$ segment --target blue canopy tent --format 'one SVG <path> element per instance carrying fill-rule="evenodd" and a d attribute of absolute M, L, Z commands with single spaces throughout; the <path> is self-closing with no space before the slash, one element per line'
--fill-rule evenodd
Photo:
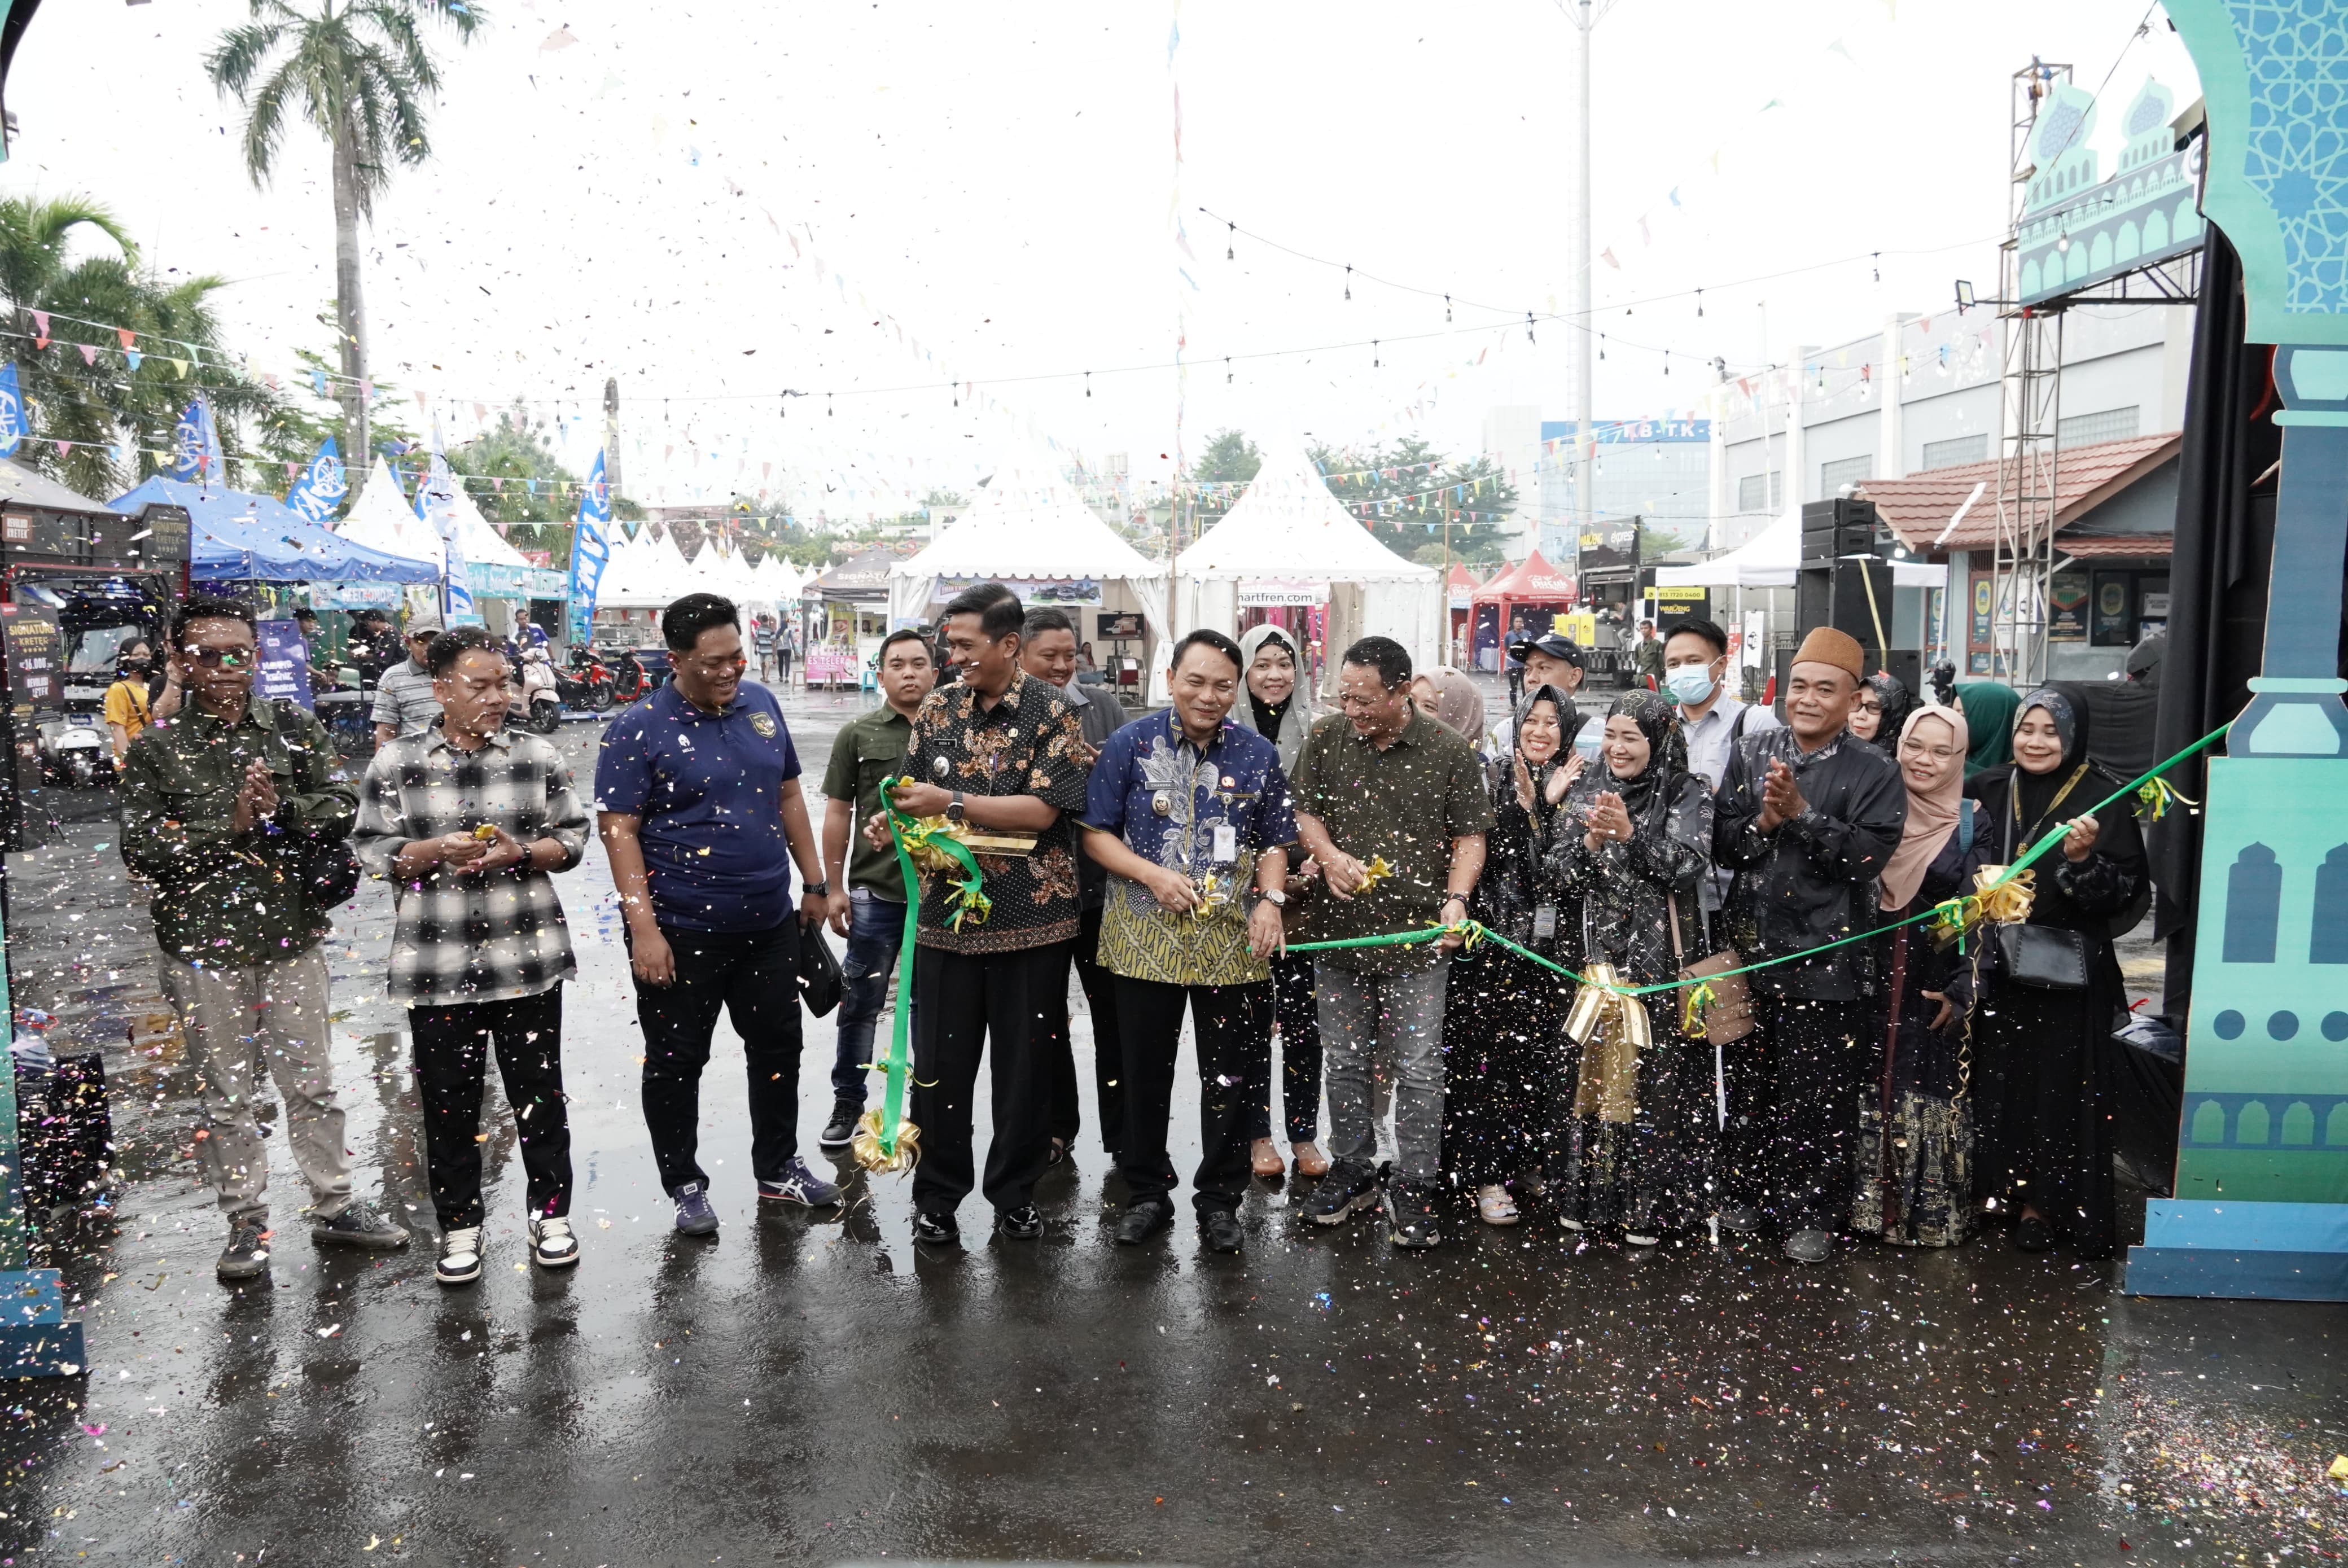
<path fill-rule="evenodd" d="M 346 540 L 301 517 L 275 498 L 214 486 L 194 484 L 157 476 L 111 501 L 113 510 L 133 513 L 150 502 L 184 507 L 191 520 L 191 573 L 197 580 L 288 583 L 437 583 L 439 569 L 432 563 L 379 552 Z"/>

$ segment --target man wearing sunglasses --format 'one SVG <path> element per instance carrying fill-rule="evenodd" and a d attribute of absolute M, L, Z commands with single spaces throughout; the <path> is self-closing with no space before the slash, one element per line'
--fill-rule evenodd
<path fill-rule="evenodd" d="M 396 1249 L 408 1234 L 353 1196 L 344 1113 L 335 1098 L 329 1058 L 328 974 L 319 945 L 333 914 L 305 896 L 307 850 L 345 839 L 355 818 L 355 792 L 339 775 L 332 743 L 314 717 L 252 700 L 256 655 L 252 612 L 233 601 L 194 598 L 182 609 L 170 644 L 187 703 L 174 722 L 145 729 L 129 748 L 121 781 L 122 851 L 129 868 L 151 881 L 160 981 L 178 1015 L 199 1093 L 198 1151 L 231 1230 L 216 1272 L 224 1282 L 252 1279 L 267 1270 L 272 1237 L 265 1198 L 269 1154 L 254 1108 L 264 1073 L 277 1083 L 290 1152 L 313 1192 L 310 1232 L 314 1244 Z"/>

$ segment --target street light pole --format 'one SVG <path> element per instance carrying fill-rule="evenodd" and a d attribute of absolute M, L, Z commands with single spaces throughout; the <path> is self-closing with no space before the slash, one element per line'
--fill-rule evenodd
<path fill-rule="evenodd" d="M 1592 316 L 1591 133 L 1591 35 L 1596 25 L 1612 6 L 1613 0 L 1557 0 L 1570 26 L 1575 100 L 1575 142 L 1569 162 L 1572 226 L 1569 247 L 1569 347 L 1572 356 L 1572 417 L 1576 430 L 1573 469 L 1577 556 L 1580 538 L 1592 530 L 1595 518 L 1591 453 L 1595 330 Z"/>

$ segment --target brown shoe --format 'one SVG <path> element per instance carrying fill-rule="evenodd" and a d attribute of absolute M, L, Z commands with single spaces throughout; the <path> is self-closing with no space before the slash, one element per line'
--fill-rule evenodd
<path fill-rule="evenodd" d="M 1251 1146 L 1251 1157 L 1253 1174 L 1260 1178 L 1275 1178 L 1285 1173 L 1286 1166 L 1273 1140 L 1267 1137 L 1255 1140 Z"/>
<path fill-rule="evenodd" d="M 1292 1148 L 1294 1169 L 1299 1175 L 1316 1178 L 1325 1175 L 1331 1168 L 1331 1161 L 1313 1141 L 1295 1143 Z"/>

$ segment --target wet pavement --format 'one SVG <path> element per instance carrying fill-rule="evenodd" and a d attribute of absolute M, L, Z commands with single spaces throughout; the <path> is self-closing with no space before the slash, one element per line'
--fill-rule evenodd
<path fill-rule="evenodd" d="M 843 1212 L 755 1212 L 736 1055 L 722 1042 L 705 1089 L 704 1149 L 725 1226 L 714 1242 L 674 1238 L 636 1108 L 638 1037 L 601 851 L 561 882 L 582 961 L 565 1029 L 583 1264 L 554 1277 L 521 1264 L 522 1178 L 510 1118 L 493 1087 L 486 1148 L 493 1250 L 477 1287 L 437 1287 L 401 1015 L 380 993 L 388 895 L 363 889 L 356 921 L 332 939 L 339 1075 L 362 1191 L 418 1228 L 417 1243 L 389 1257 L 314 1252 L 294 1212 L 301 1183 L 273 1138 L 279 1237 L 273 1278 L 235 1290 L 211 1277 L 222 1227 L 196 1177 L 186 1076 L 149 959 L 151 937 L 98 802 L 45 791 L 56 842 L 10 861 L 16 1000 L 58 1012 L 57 1049 L 105 1048 L 125 1177 L 112 1219 L 60 1222 L 50 1240 L 89 1336 L 85 1377 L 16 1387 L 0 1422 L 0 1563 L 662 1564 L 966 1558 L 1282 1563 L 1687 1560 L 2284 1563 L 2348 1551 L 2348 1497 L 2325 1470 L 2348 1447 L 2348 1384 L 2336 1306 L 2131 1299 L 2114 1290 L 2116 1266 L 2014 1253 L 1996 1232 L 1953 1255 L 1853 1246 L 1818 1269 L 1699 1241 L 1641 1260 L 1534 1222 L 1508 1232 L 1450 1214 L 1441 1251 L 1401 1254 L 1366 1220 L 1333 1233 L 1303 1222 L 1296 1185 L 1256 1184 L 1241 1257 L 1207 1255 L 1187 1226 L 1136 1251 L 1109 1246 L 1102 1217 L 1120 1193 L 1089 1131 L 1075 1169 L 1046 1180 L 1045 1242 L 989 1242 L 979 1200 L 963 1207 L 965 1253 L 917 1255 L 905 1182 L 857 1181 Z M 787 703 L 810 783 L 850 704 L 819 696 Z M 811 1019 L 802 1075 L 802 1149 L 812 1157 L 833 1030 Z M 1177 1116 L 1176 1162 L 1195 1158 L 1195 1100 Z M 591 769 L 593 726 L 570 726 L 562 743 Z"/>

